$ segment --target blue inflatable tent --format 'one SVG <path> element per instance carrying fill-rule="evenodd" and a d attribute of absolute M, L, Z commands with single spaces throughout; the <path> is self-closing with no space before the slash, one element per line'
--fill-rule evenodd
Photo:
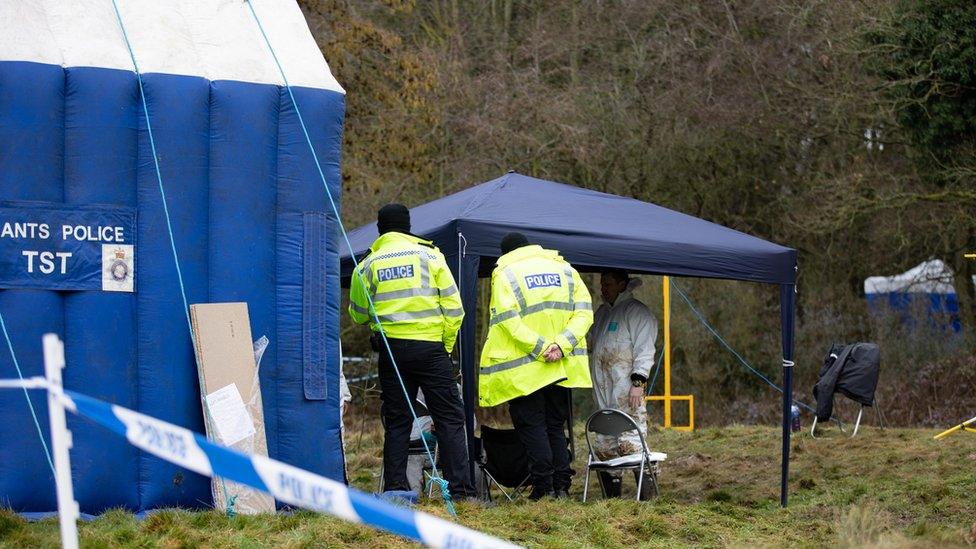
<path fill-rule="evenodd" d="M 730 279 L 779 285 L 783 363 L 783 422 L 782 426 L 781 503 L 786 506 L 790 433 L 789 424 L 792 399 L 792 369 L 797 261 L 796 251 L 698 218 L 635 199 L 607 194 L 510 172 L 501 177 L 411 209 L 412 232 L 432 240 L 446 256 L 456 278 L 467 313 L 458 339 L 468 431 L 474 433 L 474 405 L 477 401 L 475 334 L 478 277 L 489 277 L 499 253 L 499 240 L 510 231 L 523 232 L 531 241 L 556 250 L 581 271 L 596 271 L 610 267 L 623 268 L 635 273 Z M 357 257 L 361 257 L 378 235 L 375 222 L 350 232 L 350 240 Z M 342 250 L 342 267 L 345 280 L 351 277 L 353 263 L 347 250 Z M 476 455 L 472 444 L 469 455 Z"/>
<path fill-rule="evenodd" d="M 42 375 L 41 337 L 46 331 L 60 334 L 66 345 L 65 387 L 203 432 L 198 380 L 137 77 L 111 0 L 21 0 L 0 4 L 0 312 L 24 376 Z M 260 371 L 269 454 L 276 459 L 340 480 L 344 477 L 338 410 L 338 258 L 332 211 L 287 89 L 247 4 L 241 1 L 121 0 L 118 6 L 140 71 L 187 298 L 190 303 L 247 301 L 254 336 L 271 338 Z M 122 440 L 83 419 L 68 418 L 74 437 L 72 464 L 75 494 L 83 512 L 96 513 L 115 506 L 136 510 L 173 506 L 198 507 L 210 505 L 210 480 L 134 450 Z M 339 165 L 344 99 L 294 0 L 251 0 L 290 83 L 333 194 L 340 194 Z M 22 391 L 0 391 L 0 504 L 24 513 L 56 510 L 54 480 Z M 0 334 L 0 379 L 17 377 L 13 358 Z M 46 398 L 36 391 L 31 397 L 47 438 Z"/>
<path fill-rule="evenodd" d="M 903 273 L 891 276 L 875 276 L 866 278 L 864 282 L 865 296 L 870 310 L 875 314 L 890 313 L 895 315 L 904 326 L 913 329 L 917 326 L 918 316 L 925 316 L 930 327 L 938 331 L 950 331 L 958 334 L 962 329 L 959 307 L 952 270 L 941 260 L 934 259 L 923 262 Z"/>

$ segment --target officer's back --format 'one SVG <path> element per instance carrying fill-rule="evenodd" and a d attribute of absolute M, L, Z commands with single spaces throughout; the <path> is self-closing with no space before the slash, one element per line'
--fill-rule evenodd
<path fill-rule="evenodd" d="M 410 490 L 406 475 L 409 440 L 413 419 L 411 405 L 422 388 L 437 433 L 441 466 L 455 498 L 474 496 L 474 490 L 467 467 L 467 450 L 461 401 L 454 379 L 454 369 L 450 356 L 464 314 L 457 286 L 442 254 L 431 242 L 410 234 L 410 217 L 407 208 L 398 204 L 389 204 L 379 211 L 377 225 L 380 235 L 371 247 L 371 253 L 356 270 L 351 281 L 349 315 L 359 324 L 369 323 L 376 342 L 379 332 L 386 334 L 386 343 L 375 347 L 379 354 L 378 367 L 384 423 L 384 486 L 386 490 Z"/>
<path fill-rule="evenodd" d="M 592 322 L 593 315 L 590 295 L 578 273 L 554 251 L 530 244 L 524 234 L 512 232 L 502 238 L 499 247 L 502 253 L 492 277 L 491 316 L 487 339 L 482 353 L 479 380 L 479 402 L 484 406 L 493 406 L 507 402 L 515 431 L 526 450 L 533 489 L 528 498 L 537 499 L 547 495 L 567 498 L 572 474 L 567 441 L 562 427 L 569 419 L 567 388 L 591 386 L 587 361 L 585 335 Z"/>
<path fill-rule="evenodd" d="M 539 314 L 553 309 L 570 310 L 573 293 L 573 278 L 568 264 L 552 250 L 548 250 L 536 245 L 532 245 L 517 249 L 506 256 L 504 261 L 499 264 L 493 276 L 500 276 L 507 280 L 510 285 L 517 284 L 524 300 L 524 309 L 523 316 L 530 316 L 533 327 L 537 332 L 548 340 L 554 338 L 564 327 L 565 319 L 557 315 Z"/>
<path fill-rule="evenodd" d="M 585 337 L 586 331 L 592 323 L 592 307 L 589 293 L 576 271 L 557 252 L 526 243 L 502 254 L 492 275 L 491 313 L 487 340 L 482 352 L 479 382 L 479 400 L 482 406 L 493 406 L 557 382 L 566 387 L 590 387 Z M 544 354 L 555 345 L 563 355 L 551 362 Z"/>
<path fill-rule="evenodd" d="M 429 241 L 404 232 L 390 231 L 381 235 L 372 245 L 370 255 L 365 258 L 353 276 L 350 294 L 350 316 L 358 323 L 369 322 L 372 330 L 377 333 L 381 327 L 376 323 L 377 317 L 388 338 L 443 342 L 448 354 L 452 351 L 456 338 L 456 332 L 463 319 L 463 311 L 458 291 L 441 252 Z M 376 317 L 369 311 L 372 304 Z"/>

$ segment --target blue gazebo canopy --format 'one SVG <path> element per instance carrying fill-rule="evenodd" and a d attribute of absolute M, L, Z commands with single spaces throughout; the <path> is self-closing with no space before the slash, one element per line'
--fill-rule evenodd
<path fill-rule="evenodd" d="M 604 268 L 620 268 L 635 273 L 742 280 L 780 285 L 784 372 L 782 502 L 785 506 L 789 447 L 796 254 L 795 250 L 701 219 L 646 202 L 509 172 L 501 177 L 411 209 L 412 233 L 433 241 L 447 257 L 461 291 L 466 312 L 475 312 L 477 305 L 477 278 L 489 275 L 500 252 L 499 241 L 510 231 L 522 232 L 533 243 L 557 250 L 580 271 L 595 271 Z M 459 340 L 461 370 L 469 432 L 473 432 L 474 404 L 477 400 L 476 363 L 474 355 L 475 315 L 465 317 Z M 361 257 L 378 235 L 375 222 L 358 228 L 348 235 L 357 258 Z M 342 278 L 347 282 L 354 266 L 347 249 L 342 255 Z"/>
<path fill-rule="evenodd" d="M 432 240 L 446 255 L 457 254 L 459 241 L 466 254 L 484 257 L 498 257 L 500 238 L 510 231 L 521 231 L 534 243 L 557 250 L 580 270 L 594 270 L 605 267 L 621 268 L 634 272 L 729 279 L 792 285 L 795 279 L 796 251 L 692 216 L 638 200 L 530 177 L 511 172 L 499 178 L 411 209 L 413 233 Z M 349 233 L 357 257 L 362 255 L 377 236 L 376 224 L 372 223 Z M 343 276 L 348 279 L 351 263 L 347 249 L 343 256 Z M 482 275 L 491 271 L 492 261 L 482 266 Z"/>

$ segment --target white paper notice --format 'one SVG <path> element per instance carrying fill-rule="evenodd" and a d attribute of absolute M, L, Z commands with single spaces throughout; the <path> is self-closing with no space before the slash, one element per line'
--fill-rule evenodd
<path fill-rule="evenodd" d="M 226 446 L 230 446 L 256 433 L 254 424 L 246 408 L 236 385 L 232 383 L 206 396 L 210 414 L 217 432 L 219 441 Z"/>

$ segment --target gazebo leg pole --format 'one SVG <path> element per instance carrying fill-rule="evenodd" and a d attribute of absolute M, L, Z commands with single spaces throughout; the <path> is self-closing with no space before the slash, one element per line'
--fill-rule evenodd
<path fill-rule="evenodd" d="M 783 366 L 783 372 L 784 385 L 783 398 L 782 452 L 781 481 L 781 506 L 786 507 L 788 503 L 789 477 L 789 467 L 791 436 L 790 422 L 791 418 L 792 394 L 792 366 Z"/>
<path fill-rule="evenodd" d="M 783 366 L 782 454 L 781 471 L 781 506 L 785 508 L 788 503 L 790 446 L 791 431 L 790 427 L 792 399 L 793 349 L 794 321 L 795 317 L 795 284 L 782 284 L 781 289 L 781 315 Z"/>

